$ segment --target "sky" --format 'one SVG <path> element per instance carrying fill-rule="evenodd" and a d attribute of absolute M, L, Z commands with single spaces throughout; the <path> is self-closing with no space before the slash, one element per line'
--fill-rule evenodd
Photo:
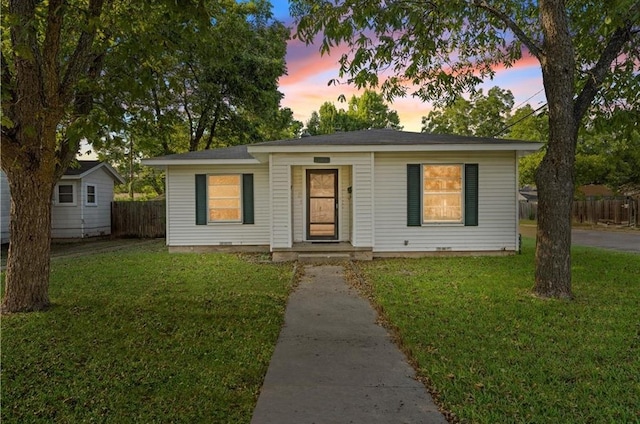
<path fill-rule="evenodd" d="M 331 79 L 338 78 L 340 51 L 333 54 L 321 56 L 319 52 L 319 46 L 313 45 L 307 46 L 299 41 L 291 39 L 288 44 L 286 59 L 288 74 L 279 79 L 280 91 L 285 95 L 280 106 L 290 108 L 294 113 L 294 118 L 306 124 L 313 110 L 317 111 L 325 100 L 334 103 L 337 108 L 341 108 L 338 98 L 341 94 L 348 99 L 354 94 L 362 93 L 352 86 L 344 85 L 327 85 Z M 509 69 L 496 69 L 495 79 L 484 82 L 480 87 L 486 92 L 494 86 L 510 90 L 514 96 L 516 108 L 527 103 L 531 104 L 535 109 L 545 102 L 540 66 L 535 59 L 526 56 Z M 426 115 L 433 109 L 431 105 L 411 96 L 394 100 L 389 107 L 399 113 L 401 127 L 406 131 L 421 131 L 421 117 Z M 273 10 L 276 19 L 293 29 L 294 23 L 289 14 L 289 3 L 284 0 L 272 0 Z"/>

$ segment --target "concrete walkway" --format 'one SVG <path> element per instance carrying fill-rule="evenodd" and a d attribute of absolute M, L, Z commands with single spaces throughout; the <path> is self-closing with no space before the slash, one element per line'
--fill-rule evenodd
<path fill-rule="evenodd" d="M 415 374 L 398 348 L 394 345 L 385 329 L 376 324 L 376 313 L 368 303 L 346 284 L 343 267 L 331 265 L 306 265 L 304 278 L 290 298 L 285 317 L 285 323 L 278 340 L 252 420 L 252 424 L 402 423 L 446 423 L 423 385 L 414 378 Z"/>

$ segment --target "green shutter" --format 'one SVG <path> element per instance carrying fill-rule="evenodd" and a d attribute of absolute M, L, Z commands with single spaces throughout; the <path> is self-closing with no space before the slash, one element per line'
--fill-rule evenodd
<path fill-rule="evenodd" d="M 421 165 L 417 164 L 407 164 L 407 226 L 421 226 L 422 221 L 421 216 Z"/>
<path fill-rule="evenodd" d="M 254 224 L 254 197 L 253 178 L 253 174 L 242 174 L 242 190 L 243 212 L 243 224 Z"/>
<path fill-rule="evenodd" d="M 478 226 L 478 164 L 465 164 L 465 185 L 464 194 L 465 220 L 464 222 L 465 226 Z"/>
<path fill-rule="evenodd" d="M 195 201 L 196 215 L 196 225 L 207 225 L 207 197 L 206 174 L 196 174 L 195 177 L 196 197 Z"/>

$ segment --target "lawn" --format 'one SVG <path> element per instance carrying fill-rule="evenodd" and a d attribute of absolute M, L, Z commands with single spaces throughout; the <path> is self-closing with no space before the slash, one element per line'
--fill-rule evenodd
<path fill-rule="evenodd" d="M 258 263 L 259 257 L 222 254 L 168 254 L 161 243 L 150 243 L 132 249 L 53 261 L 50 290 L 53 307 L 45 313 L 18 314 L 2 318 L 2 423 L 61 422 L 179 422 L 240 423 L 249 421 L 283 321 L 284 310 L 292 282 L 292 266 Z"/>
<path fill-rule="evenodd" d="M 524 254 L 510 257 L 440 258 L 382 260 L 358 264 L 361 285 L 378 305 L 418 369 L 419 374 L 435 392 L 439 404 L 454 415 L 461 423 L 638 423 L 640 417 L 640 256 L 589 248 L 573 248 L 573 287 L 576 298 L 572 301 L 547 300 L 534 297 L 531 293 L 534 269 L 533 240 L 524 238 Z"/>

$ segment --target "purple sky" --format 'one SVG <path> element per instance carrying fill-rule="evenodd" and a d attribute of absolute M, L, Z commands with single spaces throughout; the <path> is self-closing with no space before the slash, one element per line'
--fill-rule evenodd
<path fill-rule="evenodd" d="M 321 56 L 316 45 L 307 46 L 297 40 L 290 40 L 286 57 L 288 74 L 280 79 L 280 90 L 285 95 L 281 106 L 291 108 L 296 119 L 306 123 L 313 110 L 318 110 L 323 102 L 328 101 L 335 103 L 337 108 L 341 108 L 338 98 L 342 93 L 348 98 L 359 92 L 354 87 L 346 85 L 336 86 L 327 86 L 328 81 L 338 77 L 338 60 L 342 52 L 338 49 L 330 55 Z M 513 67 L 508 69 L 498 69 L 493 80 L 487 81 L 481 86 L 485 92 L 494 85 L 511 91 L 515 98 L 515 106 L 519 106 L 524 102 L 529 103 L 535 108 L 545 101 L 544 91 L 537 93 L 543 88 L 540 67 L 536 60 L 531 58 L 524 58 Z M 431 105 L 411 96 L 394 100 L 390 107 L 398 111 L 401 123 L 406 131 L 421 131 L 421 118 L 431 110 Z M 293 23 L 289 13 L 288 1 L 272 1 L 275 18 L 291 27 Z"/>

